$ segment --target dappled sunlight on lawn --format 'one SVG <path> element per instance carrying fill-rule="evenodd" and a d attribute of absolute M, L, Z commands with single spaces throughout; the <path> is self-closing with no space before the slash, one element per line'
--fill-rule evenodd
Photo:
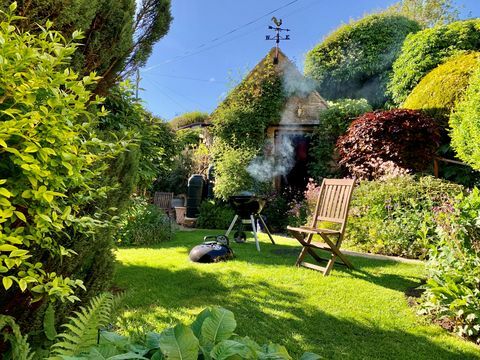
<path fill-rule="evenodd" d="M 205 307 L 215 305 L 226 307 L 234 312 L 238 323 L 237 332 L 241 335 L 248 335 L 262 343 L 271 341 L 283 344 L 296 356 L 305 351 L 313 351 L 327 358 L 356 359 L 362 358 L 383 359 L 458 359 L 475 358 L 478 351 L 475 346 L 447 333 L 437 326 L 429 325 L 408 306 L 404 292 L 409 288 L 419 286 L 423 270 L 423 264 L 408 264 L 359 258 L 352 258 L 355 269 L 351 271 L 341 266 L 335 266 L 330 277 L 323 277 L 320 273 L 293 266 L 299 248 L 291 239 L 277 238 L 278 245 L 271 245 L 263 235 L 259 254 L 251 238 L 244 244 L 231 244 L 237 256 L 233 261 L 214 264 L 198 264 L 188 261 L 188 250 L 202 240 L 204 235 L 218 232 L 203 231 L 178 232 L 175 240 L 156 247 L 121 249 L 117 252 L 118 263 L 116 284 L 125 290 L 120 326 L 130 332 L 142 327 L 160 330 L 178 321 L 188 323 Z"/>

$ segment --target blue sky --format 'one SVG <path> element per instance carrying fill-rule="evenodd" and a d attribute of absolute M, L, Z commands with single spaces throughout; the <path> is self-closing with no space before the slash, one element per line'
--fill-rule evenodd
<path fill-rule="evenodd" d="M 396 2 L 395 0 L 246 0 L 239 1 L 229 0 L 172 0 L 173 21 L 169 33 L 155 45 L 153 52 L 146 66 L 141 70 L 140 95 L 148 109 L 156 115 L 168 120 L 184 112 L 197 110 L 211 112 L 231 88 L 267 53 L 274 43 L 265 39 L 273 15 L 283 19 L 284 27 L 290 28 L 291 41 L 282 42 L 281 47 L 285 54 L 303 71 L 303 64 L 305 53 L 343 22 L 358 18 L 367 13 L 384 8 Z M 480 0 L 457 0 L 457 4 L 462 7 L 462 17 L 480 17 Z M 284 7 L 269 16 L 262 16 L 280 7 Z M 254 20 L 252 25 L 241 27 Z M 225 35 L 235 29 L 232 33 Z"/>

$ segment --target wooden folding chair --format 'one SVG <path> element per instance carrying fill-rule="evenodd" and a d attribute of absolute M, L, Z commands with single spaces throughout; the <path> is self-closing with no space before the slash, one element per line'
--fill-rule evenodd
<path fill-rule="evenodd" d="M 287 227 L 294 237 L 300 242 L 303 247 L 296 261 L 296 266 L 303 266 L 315 270 L 323 272 L 324 276 L 328 276 L 337 258 L 350 269 L 354 267 L 340 250 L 344 235 L 352 192 L 354 187 L 355 179 L 324 179 L 322 183 L 311 225 L 299 227 Z M 302 261 L 308 252 L 317 262 L 328 261 L 326 267 L 320 266 Z M 328 223 L 339 224 L 339 230 L 324 229 L 319 228 L 319 224 Z M 315 249 L 325 250 L 332 253 L 329 259 L 322 259 L 315 251 Z M 313 235 L 319 235 L 324 243 L 313 242 Z"/>
<path fill-rule="evenodd" d="M 173 193 L 171 192 L 155 192 L 154 195 L 154 204 L 161 208 L 161 209 L 165 211 L 169 218 L 173 215 L 173 209 L 172 205 Z"/>

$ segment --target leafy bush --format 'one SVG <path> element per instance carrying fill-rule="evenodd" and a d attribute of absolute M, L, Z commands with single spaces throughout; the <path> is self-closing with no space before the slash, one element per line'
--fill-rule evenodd
<path fill-rule="evenodd" d="M 234 217 L 235 213 L 233 209 L 226 204 L 219 201 L 208 200 L 202 202 L 200 206 L 198 219 L 197 220 L 197 228 L 210 229 L 228 229 L 229 226 Z"/>
<path fill-rule="evenodd" d="M 435 208 L 446 204 L 453 204 L 455 197 L 463 191 L 462 186 L 431 177 L 416 177 L 409 175 L 392 178 L 387 180 L 363 181 L 354 190 L 347 228 L 346 243 L 364 251 L 382 254 L 404 256 L 414 258 L 425 258 L 431 244 L 437 244 L 438 238 L 435 234 Z"/>
<path fill-rule="evenodd" d="M 401 105 L 415 87 L 426 74 L 450 57 L 458 53 L 463 50 L 480 50 L 480 20 L 476 19 L 459 21 L 447 25 L 426 29 L 415 34 L 411 34 L 406 38 L 399 56 L 393 65 L 393 74 L 388 85 L 388 89 L 394 101 L 397 105 Z"/>
<path fill-rule="evenodd" d="M 480 193 L 477 188 L 472 193 L 459 201 L 454 208 L 445 206 L 439 209 L 437 215 L 437 236 L 441 239 L 430 252 L 430 258 L 427 264 L 428 277 L 421 303 L 423 313 L 429 314 L 440 320 L 448 319 L 451 323 L 452 330 L 463 336 L 468 337 L 480 344 L 480 213 Z"/>
<path fill-rule="evenodd" d="M 423 110 L 430 116 L 439 120 L 442 126 L 447 128 L 446 120 L 452 109 L 461 98 L 469 84 L 471 78 L 476 69 L 480 68 L 480 52 L 465 54 L 455 56 L 428 73 L 418 84 L 404 102 L 403 107 L 408 109 Z"/>
<path fill-rule="evenodd" d="M 339 172 L 337 155 L 335 152 L 335 145 L 339 136 L 344 134 L 353 120 L 364 113 L 372 111 L 371 107 L 365 99 L 353 100 L 355 99 L 344 99 L 334 102 L 328 102 L 329 107 L 319 113 L 319 124 L 312 135 L 312 143 L 310 151 L 311 155 L 314 160 L 309 165 L 309 169 L 310 173 L 314 178 L 319 179 L 326 177 L 338 175 Z"/>
<path fill-rule="evenodd" d="M 409 33 L 419 31 L 421 27 L 417 22 L 401 15 L 385 14 L 376 14 L 367 16 L 360 20 L 343 25 L 331 34 L 321 43 L 307 53 L 305 64 L 305 73 L 319 82 L 320 94 L 328 99 L 355 98 L 366 98 L 374 108 L 382 107 L 387 100 L 385 93 L 389 74 L 393 64 L 399 53 L 404 40 Z"/>
<path fill-rule="evenodd" d="M 39 300 L 46 295 L 73 301 L 78 299 L 74 293 L 76 287 L 83 286 L 81 281 L 61 275 L 61 263 L 68 263 L 64 257 L 74 256 L 70 246 L 66 246 L 70 234 L 92 232 L 105 225 L 104 218 L 99 219 L 84 212 L 85 207 L 105 196 L 112 185 L 97 186 L 96 180 L 105 168 L 105 163 L 108 156 L 114 155 L 115 145 L 97 139 L 95 106 L 100 102 L 87 89 L 98 79 L 93 74 L 82 78 L 67 68 L 71 55 L 76 51 L 76 45 L 67 42 L 59 33 L 49 30 L 50 24 L 37 35 L 20 32 L 14 25 L 14 16 L 10 13 L 1 15 L 0 35 L 2 42 L 1 94 L 3 99 L 0 105 L 0 215 L 1 228 L 0 245 L 0 276 L 4 290 L 1 297 L 2 308 L 10 306 L 17 312 L 26 311 L 19 305 Z M 16 3 L 11 3 L 11 12 L 15 9 Z M 42 258 L 50 261 L 39 262 Z"/>
<path fill-rule="evenodd" d="M 450 119 L 452 146 L 456 152 L 459 158 L 466 162 L 476 170 L 480 170 L 480 83 L 480 69 L 477 69 L 471 80 L 471 83 L 465 93 L 464 99 L 456 107 Z"/>
<path fill-rule="evenodd" d="M 215 164 L 215 185 L 214 192 L 216 197 L 225 201 L 231 196 L 241 191 L 252 190 L 254 186 L 254 180 L 248 173 L 246 167 L 258 152 L 256 150 L 244 149 L 236 149 L 223 143 L 222 141 L 215 140 L 214 144 L 213 153 Z"/>
<path fill-rule="evenodd" d="M 195 112 L 190 112 L 182 114 L 174 118 L 169 122 L 171 127 L 176 130 L 182 127 L 193 124 L 200 123 L 206 123 L 209 118 L 209 114 L 207 113 L 202 112 L 198 111 L 193 111 Z"/>
<path fill-rule="evenodd" d="M 440 137 L 439 128 L 434 120 L 417 111 L 401 109 L 386 111 L 378 111 L 365 114 L 352 122 L 346 134 L 338 139 L 337 146 L 340 157 L 340 165 L 346 169 L 350 174 L 362 179 L 372 179 L 391 174 L 425 170 L 431 164 L 436 151 L 439 145 Z"/>
<path fill-rule="evenodd" d="M 128 246 L 135 245 L 144 246 L 153 245 L 172 239 L 172 231 L 171 222 L 166 213 L 156 205 L 150 204 L 143 198 L 136 198 L 133 202 L 132 206 L 125 213 L 121 222 L 117 237 L 117 242 L 119 246 Z"/>

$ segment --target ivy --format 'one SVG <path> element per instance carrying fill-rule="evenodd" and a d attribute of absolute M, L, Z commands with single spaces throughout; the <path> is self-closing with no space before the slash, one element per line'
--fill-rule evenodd
<path fill-rule="evenodd" d="M 278 124 L 285 101 L 285 95 L 279 70 L 273 63 L 273 57 L 271 52 L 257 66 L 227 97 L 212 115 L 213 133 L 215 140 L 211 149 L 216 167 L 216 196 L 225 199 L 239 190 L 244 190 L 252 186 L 253 180 L 246 171 L 246 167 L 252 158 L 258 154 L 264 145 L 266 128 L 270 125 Z"/>

